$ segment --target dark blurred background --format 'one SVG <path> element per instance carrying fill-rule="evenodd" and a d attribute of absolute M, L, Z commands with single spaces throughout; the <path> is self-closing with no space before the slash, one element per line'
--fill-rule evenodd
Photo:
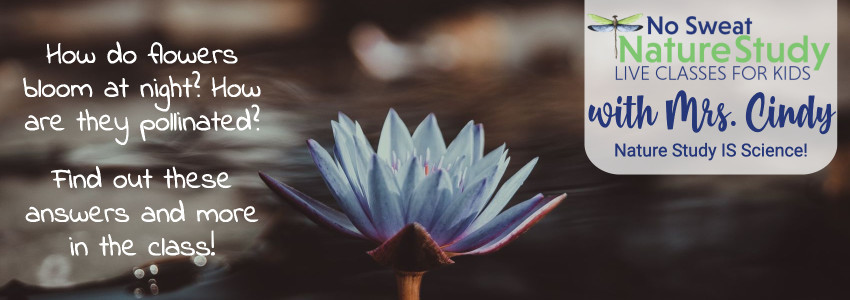
<path fill-rule="evenodd" d="M 102 299 L 152 297 L 167 299 L 393 299 L 395 290 L 392 272 L 378 266 L 364 253 L 376 245 L 328 232 L 273 196 L 255 174 L 260 169 L 328 203 L 333 202 L 313 165 L 303 141 L 313 137 L 326 146 L 333 144 L 329 122 L 341 110 L 364 125 L 368 138 L 375 144 L 387 109 L 394 107 L 410 127 L 434 111 L 447 138 L 452 138 L 470 118 L 485 124 L 488 150 L 506 142 L 514 161 L 508 173 L 536 155 L 541 161 L 514 201 L 539 193 L 569 193 L 567 200 L 519 240 L 493 255 L 456 258 L 457 264 L 427 273 L 422 290 L 424 299 L 850 299 L 850 143 L 844 121 L 839 123 L 839 150 L 829 167 L 806 176 L 613 176 L 596 169 L 585 156 L 583 142 L 583 9 L 581 1 L 389 1 L 385 0 L 127 1 L 0 1 L 0 265 L 0 299 Z M 254 103 L 261 104 L 260 132 L 160 133 L 141 143 L 136 135 L 126 147 L 115 144 L 116 132 L 78 133 L 74 119 L 81 109 L 136 118 L 160 116 L 145 99 L 30 99 L 22 96 L 21 77 L 68 83 L 92 83 L 96 91 L 124 76 L 131 84 L 187 74 L 193 70 L 263 87 L 263 96 L 255 100 L 174 100 L 172 112 L 240 111 Z M 173 207 L 179 198 L 189 207 L 233 208 L 255 205 L 261 222 L 225 224 L 155 224 L 27 223 L 24 219 L 28 206 L 85 209 L 93 205 L 126 207 L 133 216 L 145 206 Z M 173 165 L 185 171 L 230 173 L 231 190 L 167 190 L 160 183 L 150 190 L 56 190 L 50 170 L 67 168 L 82 173 L 92 172 L 99 165 L 105 177 L 150 169 L 155 173 Z M 216 230 L 216 257 L 154 260 L 142 251 L 135 257 L 70 257 L 67 237 L 93 245 L 103 234 L 135 239 L 140 246 L 161 238 L 203 241 L 211 229 Z M 154 40 L 163 43 L 167 49 L 192 51 L 202 47 L 234 49 L 239 58 L 238 65 L 153 65 L 145 55 Z M 44 44 L 60 42 L 63 48 L 98 52 L 98 63 L 90 65 L 47 65 Z M 66 132 L 30 134 L 22 128 L 27 115 L 63 114 Z M 134 65 L 107 65 L 103 56 L 117 41 L 140 56 Z M 840 49 L 850 40 L 849 5 L 842 1 L 838 3 Z M 847 81 L 848 54 L 839 52 L 839 83 Z M 839 84 L 839 105 L 850 103 L 847 85 Z"/>

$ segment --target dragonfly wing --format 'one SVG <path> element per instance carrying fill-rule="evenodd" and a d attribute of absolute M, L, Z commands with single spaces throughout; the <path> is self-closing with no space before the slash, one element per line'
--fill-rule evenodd
<path fill-rule="evenodd" d="M 596 22 L 604 25 L 613 24 L 613 20 L 608 19 L 594 14 L 588 14 L 589 17 Z"/>
<path fill-rule="evenodd" d="M 618 24 L 629 24 L 639 20 L 643 15 L 644 14 L 636 14 L 629 17 L 618 20 Z"/>
<path fill-rule="evenodd" d="M 643 28 L 643 26 L 639 25 L 619 25 L 618 23 L 617 29 L 618 31 L 627 32 L 632 32 L 637 31 Z"/>
<path fill-rule="evenodd" d="M 587 27 L 592 31 L 601 32 L 609 32 L 613 31 L 614 27 L 613 25 L 591 25 Z"/>

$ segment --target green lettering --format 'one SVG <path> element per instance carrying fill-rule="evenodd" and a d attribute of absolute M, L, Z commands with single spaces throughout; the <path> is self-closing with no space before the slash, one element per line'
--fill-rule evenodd
<path fill-rule="evenodd" d="M 625 37 L 621 35 L 620 37 L 620 62 L 625 62 L 625 58 L 626 50 L 627 49 L 635 61 L 636 62 L 642 62 L 642 37 L 637 35 L 637 51 L 634 49 Z"/>
<path fill-rule="evenodd" d="M 738 48 L 742 53 L 746 53 L 744 57 L 739 57 L 741 56 L 736 57 L 736 62 L 743 63 L 748 62 L 751 58 L 752 55 L 750 50 L 744 45 L 743 45 L 742 41 L 747 40 L 745 41 L 750 41 L 750 37 L 747 35 L 741 35 L 743 36 L 739 36 L 736 40 L 736 48 Z"/>

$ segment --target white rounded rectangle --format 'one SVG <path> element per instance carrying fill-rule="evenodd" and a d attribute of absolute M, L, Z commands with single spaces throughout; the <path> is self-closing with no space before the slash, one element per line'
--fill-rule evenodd
<path fill-rule="evenodd" d="M 832 160 L 837 148 L 837 3 L 833 0 L 789 1 L 669 1 L 653 0 L 639 1 L 585 1 L 585 149 L 590 160 L 603 171 L 616 174 L 807 174 L 820 170 Z"/>

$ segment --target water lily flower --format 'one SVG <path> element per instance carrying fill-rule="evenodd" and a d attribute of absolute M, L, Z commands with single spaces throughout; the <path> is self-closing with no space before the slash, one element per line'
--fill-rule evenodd
<path fill-rule="evenodd" d="M 378 262 L 395 269 L 402 299 L 418 299 L 418 288 L 423 272 L 438 266 L 451 264 L 454 256 L 487 254 L 502 248 L 527 230 L 562 201 L 567 194 L 547 197 L 540 194 L 502 211 L 526 179 L 538 160 L 534 158 L 497 188 L 510 161 L 504 144 L 484 155 L 484 130 L 482 124 L 468 123 L 447 147 L 434 114 L 428 115 L 411 134 L 397 113 L 391 109 L 384 123 L 376 151 L 368 142 L 359 123 L 340 112 L 338 121 L 331 121 L 335 142 L 332 154 L 312 139 L 307 142 L 312 157 L 342 212 L 260 172 L 260 177 L 274 191 L 315 222 L 350 236 L 373 241 L 381 245 L 368 253 Z"/>

